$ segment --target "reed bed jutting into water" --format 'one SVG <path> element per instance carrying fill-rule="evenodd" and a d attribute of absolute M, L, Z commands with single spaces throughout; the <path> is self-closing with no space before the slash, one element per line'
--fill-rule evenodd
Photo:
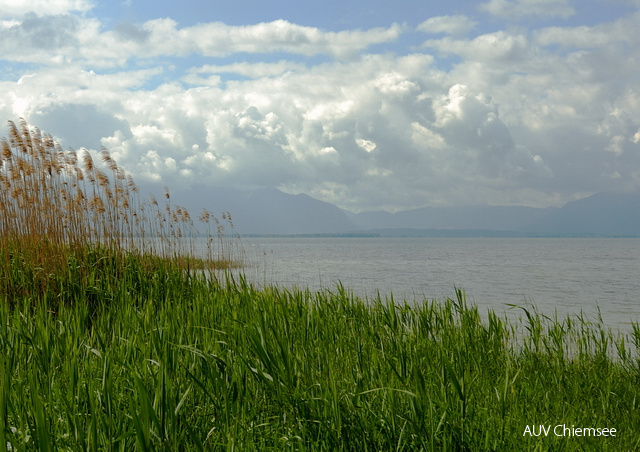
<path fill-rule="evenodd" d="M 121 274 L 125 266 L 137 262 L 145 269 L 161 266 L 176 266 L 182 268 L 210 270 L 233 266 L 232 246 L 233 228 L 230 215 L 224 212 L 221 222 L 206 208 L 198 218 L 202 231 L 198 230 L 187 208 L 172 205 L 168 188 L 164 194 L 164 203 L 159 203 L 153 195 L 144 201 L 132 177 L 119 167 L 106 149 L 101 149 L 99 162 L 95 162 L 89 151 L 64 150 L 49 136 L 21 121 L 19 126 L 9 121 L 9 138 L 0 140 L 0 291 L 13 297 L 24 295 L 39 297 L 65 294 L 59 285 L 65 280 L 69 283 L 87 282 L 92 271 L 99 280 Z M 206 251 L 196 249 L 196 241 L 206 234 Z"/>

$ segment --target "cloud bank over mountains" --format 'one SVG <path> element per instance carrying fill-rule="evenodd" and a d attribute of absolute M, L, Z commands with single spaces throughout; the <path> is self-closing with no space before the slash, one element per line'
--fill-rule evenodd
<path fill-rule="evenodd" d="M 214 20 L 184 25 L 168 17 L 113 23 L 93 14 L 95 4 L 80 0 L 51 2 L 0 2 L 0 120 L 21 118 L 62 140 L 64 146 L 110 149 L 114 158 L 142 184 L 160 184 L 186 192 L 197 186 L 193 195 L 207 199 L 207 189 L 221 186 L 240 188 L 276 187 L 292 194 L 301 192 L 352 211 L 381 210 L 395 211 L 428 205 L 558 205 L 600 191 L 636 191 L 640 186 L 640 45 L 638 4 L 612 1 L 625 13 L 599 23 L 572 24 L 576 15 L 593 2 L 571 2 L 567 0 L 491 0 L 463 13 L 425 17 L 417 23 L 391 23 L 384 27 L 332 30 L 280 20 L 233 26 Z"/>

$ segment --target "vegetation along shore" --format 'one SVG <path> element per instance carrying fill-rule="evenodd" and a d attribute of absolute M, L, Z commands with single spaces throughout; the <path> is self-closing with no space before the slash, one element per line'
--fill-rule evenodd
<path fill-rule="evenodd" d="M 362 300 L 340 285 L 317 291 L 269 286 L 257 289 L 229 268 L 239 265 L 229 214 L 217 218 L 205 209 L 195 222 L 187 210 L 172 204 L 168 190 L 162 200 L 143 200 L 134 182 L 104 150 L 98 163 L 86 152 L 64 151 L 49 136 L 22 123 L 10 123 L 8 138 L 1 143 L 0 191 L 0 450 L 373 450 L 637 450 L 640 446 L 640 358 L 640 327 L 636 324 L 626 336 L 608 329 L 601 321 L 582 317 L 550 318 L 523 306 L 520 321 L 506 320 L 491 312 L 484 316 L 457 289 L 449 299 L 404 302 L 386 296 Z M 206 255 L 197 255 L 190 237 L 208 236 Z"/>

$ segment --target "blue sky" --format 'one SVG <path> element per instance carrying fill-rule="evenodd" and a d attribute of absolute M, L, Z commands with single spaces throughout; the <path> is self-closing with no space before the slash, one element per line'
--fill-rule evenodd
<path fill-rule="evenodd" d="M 601 191 L 630 192 L 640 189 L 640 73 L 639 0 L 491 0 L 472 2 L 379 1 L 275 2 L 244 0 L 233 2 L 187 0 L 182 2 L 58 0 L 0 1 L 0 121 L 23 119 L 59 139 L 66 148 L 110 149 L 117 161 L 144 187 L 165 186 L 206 203 L 207 191 L 222 186 L 243 189 L 275 187 L 290 193 L 304 193 L 351 210 L 398 210 L 427 205 L 512 204 L 539 206 L 557 205 Z"/>

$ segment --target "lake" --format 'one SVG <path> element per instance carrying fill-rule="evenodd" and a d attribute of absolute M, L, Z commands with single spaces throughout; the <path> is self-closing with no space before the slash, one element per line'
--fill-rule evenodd
<path fill-rule="evenodd" d="M 375 297 L 378 292 L 384 297 L 392 293 L 395 299 L 419 302 L 425 299 L 442 299 L 455 296 L 454 286 L 464 289 L 468 300 L 477 304 L 484 314 L 488 308 L 510 316 L 523 314 L 521 310 L 509 308 L 508 304 L 535 305 L 541 313 L 552 316 L 556 313 L 560 316 L 581 312 L 594 319 L 600 309 L 605 325 L 627 331 L 632 321 L 640 321 L 640 239 L 634 238 L 395 238 L 261 237 L 241 239 L 248 264 L 244 274 L 255 284 L 275 284 L 279 286 L 334 290 L 339 282 L 360 297 Z"/>

